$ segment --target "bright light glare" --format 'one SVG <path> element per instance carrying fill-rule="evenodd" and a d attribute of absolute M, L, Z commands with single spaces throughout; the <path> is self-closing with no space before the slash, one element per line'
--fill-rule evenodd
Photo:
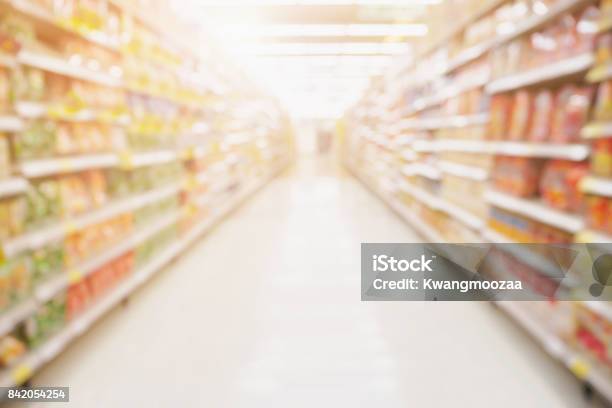
<path fill-rule="evenodd" d="M 224 6 L 231 7 L 254 6 L 289 6 L 293 5 L 320 6 L 353 5 L 361 6 L 368 5 L 382 7 L 404 7 L 439 4 L 442 0 L 352 0 L 192 0 L 195 4 L 203 6 L 211 6 L 220 7 Z"/>
<path fill-rule="evenodd" d="M 344 25 L 330 24 L 274 24 L 258 25 L 230 24 L 219 27 L 223 34 L 238 37 L 248 38 L 259 37 L 271 37 L 275 38 L 292 37 L 377 37 L 400 36 L 423 36 L 427 34 L 429 28 L 424 24 L 348 24 Z"/>
<path fill-rule="evenodd" d="M 388 55 L 407 54 L 410 50 L 410 46 L 406 43 L 274 43 L 270 44 L 256 44 L 249 47 L 246 51 L 251 54 L 258 55 L 362 55 Z"/>

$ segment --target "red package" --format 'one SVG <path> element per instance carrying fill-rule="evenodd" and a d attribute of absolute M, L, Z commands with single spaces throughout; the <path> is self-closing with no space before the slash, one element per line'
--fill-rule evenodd
<path fill-rule="evenodd" d="M 555 97 L 552 91 L 548 90 L 542 90 L 535 95 L 534 102 L 534 110 L 532 123 L 529 135 L 529 140 L 536 142 L 541 142 L 547 140 L 550 134 L 554 111 L 555 111 Z"/>
<path fill-rule="evenodd" d="M 536 159 L 528 158 L 499 156 L 495 159 L 495 165 L 493 171 L 493 182 L 495 187 L 516 196 L 523 197 L 530 197 L 537 194 L 541 170 L 541 161 Z"/>
<path fill-rule="evenodd" d="M 606 197 L 598 196 L 592 195 L 594 196 L 587 196 L 585 200 L 585 215 L 588 226 L 595 229 L 612 233 L 612 217 L 609 216 L 612 211 L 612 200 Z"/>
<path fill-rule="evenodd" d="M 512 112 L 512 98 L 507 95 L 500 94 L 493 96 L 491 103 L 490 117 L 489 134 L 489 138 L 493 140 L 502 140 L 506 138 Z"/>
<path fill-rule="evenodd" d="M 551 137 L 552 141 L 563 143 L 569 143 L 577 141 L 580 135 L 580 131 L 586 122 L 588 117 L 590 103 L 592 98 L 593 91 L 593 87 L 577 87 L 569 85 L 562 88 L 557 97 L 557 109 L 554 116 Z"/>
<path fill-rule="evenodd" d="M 526 139 L 532 116 L 533 98 L 529 92 L 525 90 L 521 90 L 515 95 L 511 125 L 508 136 L 508 140 L 522 140 Z"/>
<path fill-rule="evenodd" d="M 584 163 L 578 163 L 561 160 L 551 160 L 545 166 L 541 180 L 541 196 L 550 206 L 565 211 L 579 211 L 582 206 L 582 194 L 579 188 L 579 184 L 583 177 L 588 174 L 588 166 Z"/>
<path fill-rule="evenodd" d="M 67 292 L 66 305 L 66 309 L 67 317 L 69 320 L 73 318 L 84 310 L 88 305 L 91 299 L 91 295 L 85 282 L 81 282 L 73 285 L 69 288 Z"/>

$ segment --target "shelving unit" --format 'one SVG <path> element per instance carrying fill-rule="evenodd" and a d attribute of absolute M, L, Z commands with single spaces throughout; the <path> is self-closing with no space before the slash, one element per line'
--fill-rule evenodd
<path fill-rule="evenodd" d="M 1 33 L 6 44 L 0 55 L 0 69 L 11 88 L 11 98 L 1 94 L 0 130 L 5 151 L 0 149 L 0 177 L 0 215 L 4 215 L 0 235 L 0 383 L 10 386 L 22 384 L 106 313 L 221 221 L 226 215 L 288 165 L 293 153 L 291 123 L 277 101 L 255 89 L 238 67 L 208 44 L 202 44 L 202 56 L 191 46 L 193 42 L 166 6 L 144 11 L 125 1 L 104 1 L 104 7 L 86 10 L 97 25 L 77 14 L 28 0 L 0 0 L 1 17 L 14 19 L 12 29 L 28 34 L 13 37 L 13 33 Z M 53 318 L 46 312 L 52 309 L 59 313 Z"/>
<path fill-rule="evenodd" d="M 559 0 L 537 8 L 513 8 L 509 1 L 463 2 L 458 10 L 453 2 L 441 5 L 432 14 L 434 32 L 420 49 L 413 63 L 387 77 L 373 81 L 366 95 L 343 119 L 346 131 L 343 153 L 347 168 L 379 195 L 382 181 L 394 176 L 400 188 L 396 193 L 385 192 L 381 197 L 428 242 L 481 242 L 494 245 L 521 265 L 533 271 L 533 280 L 557 276 L 557 268 L 536 252 L 515 244 L 550 239 L 552 243 L 590 243 L 606 252 L 612 236 L 605 228 L 609 214 L 587 215 L 587 209 L 604 208 L 603 200 L 612 196 L 612 170 L 606 166 L 606 146 L 594 143 L 612 137 L 609 111 L 595 113 L 593 103 L 608 94 L 593 92 L 573 97 L 572 104 L 579 100 L 584 113 L 571 112 L 574 128 L 561 138 L 557 126 L 566 118 L 558 113 L 558 104 L 546 115 L 536 103 L 547 103 L 563 91 L 570 92 L 610 79 L 610 63 L 601 63 L 603 52 L 597 49 L 595 30 L 585 30 L 575 49 L 563 48 L 549 54 L 539 41 L 547 39 L 551 48 L 556 44 L 553 27 L 563 18 L 566 25 L 573 20 L 583 28 L 593 26 L 593 10 L 581 21 L 585 10 L 597 6 L 599 2 L 588 0 Z M 540 320 L 534 320 L 530 308 L 507 303 L 501 308 L 537 339 L 552 356 L 560 360 L 582 380 L 612 402 L 612 375 L 604 362 L 585 346 L 574 346 L 581 343 L 578 330 L 589 331 L 589 312 L 600 325 L 612 324 L 607 301 L 586 301 L 573 303 L 576 312 L 568 315 L 560 308 L 549 310 L 572 322 L 574 333 L 543 332 Z M 558 201 L 562 193 L 543 195 L 540 187 L 521 193 L 519 180 L 525 174 L 554 174 L 556 166 L 567 170 L 556 170 L 567 177 L 575 167 L 580 170 L 571 190 L 579 202 Z M 586 276 L 568 276 L 562 283 L 563 289 L 572 292 L 585 286 Z M 378 101 L 390 99 L 385 106 L 393 106 L 398 132 L 387 132 L 390 119 Z M 535 120 L 550 122 L 537 137 L 531 134 Z M 610 18 L 602 14 L 599 35 L 611 29 Z M 514 116 L 528 119 L 522 129 L 511 120 Z M 449 16 L 464 16 L 455 24 L 448 24 Z M 518 94 L 525 102 L 521 111 L 516 107 Z M 609 109 L 609 104 L 598 102 L 597 109 Z M 559 185 L 562 175 L 547 183 Z M 376 135 L 376 143 L 361 135 Z M 593 335 L 605 344 L 609 340 Z M 531 182 L 541 183 L 536 175 Z"/>

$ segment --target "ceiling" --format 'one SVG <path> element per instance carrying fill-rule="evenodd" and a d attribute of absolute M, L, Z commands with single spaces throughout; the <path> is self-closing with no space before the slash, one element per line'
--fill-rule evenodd
<path fill-rule="evenodd" d="M 396 59 L 410 59 L 413 41 L 427 34 L 427 26 L 422 23 L 428 6 L 440 0 L 245 0 L 186 0 L 176 3 L 178 13 L 204 29 L 224 51 L 240 62 L 247 74 L 263 88 L 275 94 L 296 118 L 338 118 L 364 91 L 372 77 L 378 75 Z"/>

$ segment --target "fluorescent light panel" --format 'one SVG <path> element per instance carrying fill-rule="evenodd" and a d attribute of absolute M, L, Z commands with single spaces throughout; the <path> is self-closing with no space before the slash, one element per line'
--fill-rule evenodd
<path fill-rule="evenodd" d="M 389 0 L 194 0 L 192 3 L 199 6 L 230 7 L 261 6 L 328 6 L 336 6 L 340 5 L 359 6 L 396 7 L 405 7 L 440 4 L 442 0 L 397 0 L 393 1 Z"/>
<path fill-rule="evenodd" d="M 424 24 L 348 24 L 344 25 L 330 24 L 275 24 L 255 25 L 231 24 L 219 27 L 224 34 L 246 38 L 259 37 L 287 38 L 288 37 L 376 37 L 399 36 L 423 36 L 427 34 L 429 28 Z"/>
<path fill-rule="evenodd" d="M 256 55 L 359 55 L 390 55 L 407 54 L 410 49 L 410 45 L 403 43 L 277 43 L 275 44 L 259 44 L 249 47 L 248 53 Z"/>

